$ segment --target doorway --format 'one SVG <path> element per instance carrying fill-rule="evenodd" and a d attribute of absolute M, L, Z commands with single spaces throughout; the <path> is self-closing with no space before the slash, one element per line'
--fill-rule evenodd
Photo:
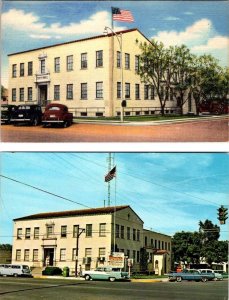
<path fill-rule="evenodd" d="M 48 98 L 47 100 L 47 85 L 40 85 L 38 86 L 39 90 L 39 102 L 43 107 L 43 105 L 46 106 Z"/>
<path fill-rule="evenodd" d="M 54 248 L 44 248 L 44 266 L 53 266 L 54 264 Z"/>

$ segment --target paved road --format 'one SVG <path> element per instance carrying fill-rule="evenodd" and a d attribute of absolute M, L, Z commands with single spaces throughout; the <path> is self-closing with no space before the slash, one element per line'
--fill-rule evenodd
<path fill-rule="evenodd" d="M 146 299 L 157 300 L 227 300 L 228 298 L 227 281 L 219 282 L 209 282 L 205 283 L 199 282 L 183 282 L 179 283 L 175 282 L 147 283 L 118 282 L 92 281 L 88 282 L 84 281 L 70 280 L 38 279 L 6 278 L 0 278 L 0 300 L 7 300 L 15 299 L 20 300 L 35 300 L 39 299 L 58 300 L 58 299 L 65 300 L 73 299 L 80 300 L 148 300 Z"/>
<path fill-rule="evenodd" d="M 228 142 L 228 117 L 222 117 L 218 118 L 195 120 L 187 122 L 166 124 L 134 125 L 127 124 L 123 125 L 113 124 L 75 124 L 68 128 L 44 128 L 41 126 L 36 127 L 28 126 L 23 126 L 1 125 L 1 141 L 4 142 Z"/>

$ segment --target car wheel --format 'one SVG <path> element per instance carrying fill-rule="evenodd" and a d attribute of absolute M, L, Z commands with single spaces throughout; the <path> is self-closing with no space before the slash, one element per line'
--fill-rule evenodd
<path fill-rule="evenodd" d="M 203 277 L 202 280 L 202 282 L 207 282 L 209 280 L 205 277 Z"/>
<path fill-rule="evenodd" d="M 90 275 L 85 275 L 85 280 L 88 281 L 91 279 Z"/>
<path fill-rule="evenodd" d="M 176 281 L 179 282 L 183 281 L 182 280 L 182 277 L 178 276 L 177 278 L 176 276 Z"/>
<path fill-rule="evenodd" d="M 14 273 L 16 274 L 13 274 L 14 277 L 18 277 L 18 274 Z"/>
<path fill-rule="evenodd" d="M 110 277 L 109 280 L 110 282 L 114 282 L 115 280 L 115 278 L 114 277 Z"/>

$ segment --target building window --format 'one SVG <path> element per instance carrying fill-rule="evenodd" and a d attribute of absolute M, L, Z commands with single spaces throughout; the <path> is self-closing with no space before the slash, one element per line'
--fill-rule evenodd
<path fill-rule="evenodd" d="M 15 78 L 17 74 L 16 75 L 17 71 L 17 66 L 18 65 L 14 64 L 12 66 L 12 77 Z"/>
<path fill-rule="evenodd" d="M 130 98 L 130 83 L 125 83 L 125 98 L 128 99 Z"/>
<path fill-rule="evenodd" d="M 161 244 L 159 240 L 158 243 L 158 249 L 161 249 Z"/>
<path fill-rule="evenodd" d="M 72 261 L 75 261 L 76 259 L 76 248 L 73 248 L 72 251 Z"/>
<path fill-rule="evenodd" d="M 81 99 L 86 100 L 87 98 L 87 83 L 81 83 Z"/>
<path fill-rule="evenodd" d="M 140 85 L 139 84 L 135 84 L 135 99 L 138 100 L 140 99 Z"/>
<path fill-rule="evenodd" d="M 38 249 L 33 249 L 33 261 L 38 261 Z"/>
<path fill-rule="evenodd" d="M 96 51 L 96 67 L 102 67 L 103 65 L 103 52 L 101 49 L 100 51 Z"/>
<path fill-rule="evenodd" d="M 87 53 L 82 53 L 81 56 L 81 69 L 86 69 L 87 67 Z"/>
<path fill-rule="evenodd" d="M 34 239 L 39 239 L 39 227 L 35 227 L 34 230 Z"/>
<path fill-rule="evenodd" d="M 137 251 L 137 261 L 139 264 L 140 260 L 140 251 Z"/>
<path fill-rule="evenodd" d="M 157 249 L 157 240 L 155 238 L 154 244 L 154 248 Z"/>
<path fill-rule="evenodd" d="M 147 237 L 145 235 L 145 246 L 147 246 Z"/>
<path fill-rule="evenodd" d="M 106 253 L 106 248 L 99 248 L 99 257 L 105 257 Z"/>
<path fill-rule="evenodd" d="M 92 237 L 92 224 L 86 224 L 86 237 Z"/>
<path fill-rule="evenodd" d="M 69 55 L 71 56 L 67 56 L 67 71 L 72 71 L 73 69 L 73 55 Z"/>
<path fill-rule="evenodd" d="M 54 226 L 50 225 L 52 226 L 47 226 L 46 230 L 47 228 L 47 237 L 50 238 L 48 237 L 53 237 L 54 231 Z"/>
<path fill-rule="evenodd" d="M 56 57 L 55 59 L 54 57 L 54 71 L 55 73 L 59 73 L 60 71 L 60 57 Z"/>
<path fill-rule="evenodd" d="M 92 255 L 92 248 L 85 248 L 85 257 L 91 257 Z"/>
<path fill-rule="evenodd" d="M 73 237 L 76 238 L 78 234 L 79 230 L 79 225 L 73 225 Z"/>
<path fill-rule="evenodd" d="M 24 101 L 24 88 L 20 88 L 19 92 L 20 90 L 19 99 L 20 101 Z"/>
<path fill-rule="evenodd" d="M 117 224 L 115 224 L 115 234 L 116 238 L 119 238 L 120 236 L 120 226 Z"/>
<path fill-rule="evenodd" d="M 137 241 L 140 241 L 140 230 L 137 230 Z"/>
<path fill-rule="evenodd" d="M 133 229 L 133 239 L 135 242 L 136 238 L 136 229 Z"/>
<path fill-rule="evenodd" d="M 54 100 L 60 100 L 60 85 L 54 85 Z"/>
<path fill-rule="evenodd" d="M 153 247 L 153 239 L 151 239 L 151 247 Z"/>
<path fill-rule="evenodd" d="M 162 241 L 162 247 L 161 245 L 163 251 L 164 249 L 164 241 Z"/>
<path fill-rule="evenodd" d="M 16 250 L 16 261 L 21 261 L 21 250 Z"/>
<path fill-rule="evenodd" d="M 130 54 L 126 53 L 125 54 L 125 69 L 130 69 Z"/>
<path fill-rule="evenodd" d="M 25 249 L 24 252 L 24 261 L 29 261 L 29 249 Z"/>
<path fill-rule="evenodd" d="M 121 88 L 121 82 L 117 82 L 117 98 L 120 99 L 121 99 L 121 90 L 122 86 Z"/>
<path fill-rule="evenodd" d="M 99 236 L 102 237 L 106 236 L 106 223 L 100 223 L 99 226 Z"/>
<path fill-rule="evenodd" d="M 154 92 L 154 86 L 150 85 L 145 85 L 144 88 L 144 99 L 147 100 L 154 100 L 155 97 Z"/>
<path fill-rule="evenodd" d="M 66 238 L 67 236 L 67 227 L 68 226 L 64 225 L 62 226 L 61 227 L 61 238 Z"/>
<path fill-rule="evenodd" d="M 136 258 L 136 250 L 133 250 L 133 259 L 135 262 Z"/>
<path fill-rule="evenodd" d="M 60 261 L 66 261 L 66 250 L 67 249 L 64 248 L 60 249 Z"/>
<path fill-rule="evenodd" d="M 127 239 L 130 240 L 130 227 L 127 227 Z"/>
<path fill-rule="evenodd" d="M 33 74 L 33 62 L 28 62 L 28 76 L 34 75 Z"/>
<path fill-rule="evenodd" d="M 170 242 L 168 242 L 168 251 L 170 251 Z"/>
<path fill-rule="evenodd" d="M 121 52 L 119 51 L 117 51 L 117 68 L 121 68 Z"/>
<path fill-rule="evenodd" d="M 16 100 L 16 88 L 13 88 L 12 91 L 12 101 L 15 102 Z"/>
<path fill-rule="evenodd" d="M 22 239 L 22 228 L 18 228 L 17 231 L 17 239 Z"/>
<path fill-rule="evenodd" d="M 165 242 L 165 250 L 167 250 L 167 242 Z"/>
<path fill-rule="evenodd" d="M 138 72 L 139 72 L 139 60 L 140 60 L 138 55 L 136 55 L 135 58 L 135 71 Z"/>
<path fill-rule="evenodd" d="M 20 63 L 20 76 L 23 77 L 24 75 L 24 63 Z"/>
<path fill-rule="evenodd" d="M 67 84 L 67 98 L 68 100 L 72 100 L 73 98 L 73 84 Z"/>
<path fill-rule="evenodd" d="M 32 101 L 32 87 L 28 87 L 28 93 L 27 97 L 28 101 Z"/>
<path fill-rule="evenodd" d="M 103 82 L 96 82 L 96 99 L 99 99 L 103 98 Z"/>
<path fill-rule="evenodd" d="M 30 228 L 26 228 L 25 231 L 25 239 L 30 239 L 31 235 L 31 229 Z"/>
<path fill-rule="evenodd" d="M 40 68 L 41 74 L 45 74 L 45 70 L 46 72 L 45 67 L 45 59 L 41 59 L 43 60 L 40 60 Z"/>
<path fill-rule="evenodd" d="M 121 238 L 124 239 L 124 226 L 121 225 Z"/>

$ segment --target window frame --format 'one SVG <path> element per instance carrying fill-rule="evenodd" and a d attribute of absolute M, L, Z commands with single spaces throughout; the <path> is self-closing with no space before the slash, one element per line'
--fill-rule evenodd
<path fill-rule="evenodd" d="M 66 99 L 69 100 L 73 100 L 73 84 L 67 84 L 66 91 Z"/>
<path fill-rule="evenodd" d="M 103 99 L 103 81 L 98 81 L 100 82 L 96 82 L 96 99 Z"/>
<path fill-rule="evenodd" d="M 73 55 L 68 55 L 66 58 L 66 70 L 69 71 L 73 71 Z"/>
<path fill-rule="evenodd" d="M 96 68 L 103 67 L 103 50 L 99 50 L 97 51 L 96 52 Z"/>

